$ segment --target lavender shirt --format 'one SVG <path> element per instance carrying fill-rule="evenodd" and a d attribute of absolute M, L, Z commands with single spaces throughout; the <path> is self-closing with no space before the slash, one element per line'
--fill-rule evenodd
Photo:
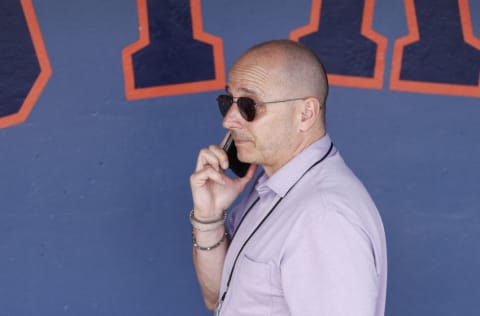
<path fill-rule="evenodd" d="M 306 316 L 311 315 L 322 316 L 346 315 L 363 316 L 383 315 L 385 306 L 387 269 L 386 244 L 382 222 L 376 207 L 365 188 L 346 165 L 334 147 L 327 158 L 307 172 L 308 168 L 326 154 L 331 144 L 331 138 L 327 135 L 306 149 L 269 178 L 265 174 L 261 176 L 248 196 L 232 212 L 227 223 L 227 230 L 231 236 L 236 232 L 228 250 L 223 269 L 220 297 L 224 294 L 234 261 L 246 240 L 278 201 L 282 200 L 249 240 L 238 257 L 228 290 L 219 312 L 223 316 L 287 315 Z M 239 226 L 242 216 L 258 197 L 257 202 Z"/>

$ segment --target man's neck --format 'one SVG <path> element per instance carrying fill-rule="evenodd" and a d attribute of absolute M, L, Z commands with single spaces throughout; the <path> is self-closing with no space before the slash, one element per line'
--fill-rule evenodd
<path fill-rule="evenodd" d="M 303 139 L 300 143 L 292 149 L 290 154 L 286 156 L 288 158 L 275 165 L 262 165 L 263 168 L 267 176 L 271 176 L 295 157 L 302 152 L 311 145 L 322 138 L 326 135 L 326 131 L 322 130 L 317 133 L 309 135 Z"/>

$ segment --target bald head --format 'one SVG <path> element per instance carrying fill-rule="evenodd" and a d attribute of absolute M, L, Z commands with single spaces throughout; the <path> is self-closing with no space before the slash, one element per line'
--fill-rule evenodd
<path fill-rule="evenodd" d="M 251 48 L 241 57 L 239 61 L 246 58 L 262 63 L 271 64 L 276 66 L 277 74 L 276 78 L 277 82 L 290 96 L 313 96 L 317 98 L 324 107 L 328 93 L 328 83 L 325 70 L 321 62 L 314 52 L 307 47 L 297 42 L 289 40 L 274 40 L 259 44 Z"/>

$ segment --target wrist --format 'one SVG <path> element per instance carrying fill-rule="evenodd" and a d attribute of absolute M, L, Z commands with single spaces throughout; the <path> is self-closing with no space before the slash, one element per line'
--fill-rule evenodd
<path fill-rule="evenodd" d="M 192 226 L 194 230 L 197 230 L 203 232 L 211 231 L 216 230 L 221 227 L 224 226 L 225 218 L 226 220 L 227 214 L 225 210 L 224 210 L 220 217 L 218 217 L 212 218 L 214 217 L 206 218 L 199 218 L 195 216 L 195 212 L 194 209 L 192 209 L 189 216 L 190 221 Z"/>
<path fill-rule="evenodd" d="M 226 232 L 222 232 L 222 233 L 221 237 L 214 242 L 215 243 L 211 242 L 207 245 L 200 245 L 197 241 L 196 237 L 193 231 L 192 232 L 192 244 L 195 249 L 203 251 L 209 251 L 214 249 L 218 247 L 223 243 L 224 243 L 227 238 L 228 234 Z"/>
<path fill-rule="evenodd" d="M 225 216 L 225 210 L 221 211 L 216 211 L 216 209 L 213 213 L 211 210 L 206 212 L 200 211 L 200 210 L 193 207 L 189 214 L 191 218 L 197 222 L 204 224 L 208 224 L 219 221 L 220 220 Z M 211 214 L 215 214 L 216 215 L 211 215 Z M 207 214 L 209 215 L 204 215 Z"/>

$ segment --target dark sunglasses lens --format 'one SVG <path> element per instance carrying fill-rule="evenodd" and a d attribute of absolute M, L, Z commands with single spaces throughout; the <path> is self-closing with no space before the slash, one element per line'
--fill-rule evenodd
<path fill-rule="evenodd" d="M 233 97 L 232 97 L 228 95 L 219 95 L 217 98 L 217 102 L 219 107 L 220 113 L 221 111 L 222 116 L 225 116 L 232 105 L 233 103 Z"/>
<path fill-rule="evenodd" d="M 239 108 L 240 112 L 244 119 L 248 121 L 252 121 L 255 117 L 255 113 L 256 109 L 255 106 L 255 102 L 253 99 L 246 97 L 239 97 L 237 101 L 237 104 Z"/>

